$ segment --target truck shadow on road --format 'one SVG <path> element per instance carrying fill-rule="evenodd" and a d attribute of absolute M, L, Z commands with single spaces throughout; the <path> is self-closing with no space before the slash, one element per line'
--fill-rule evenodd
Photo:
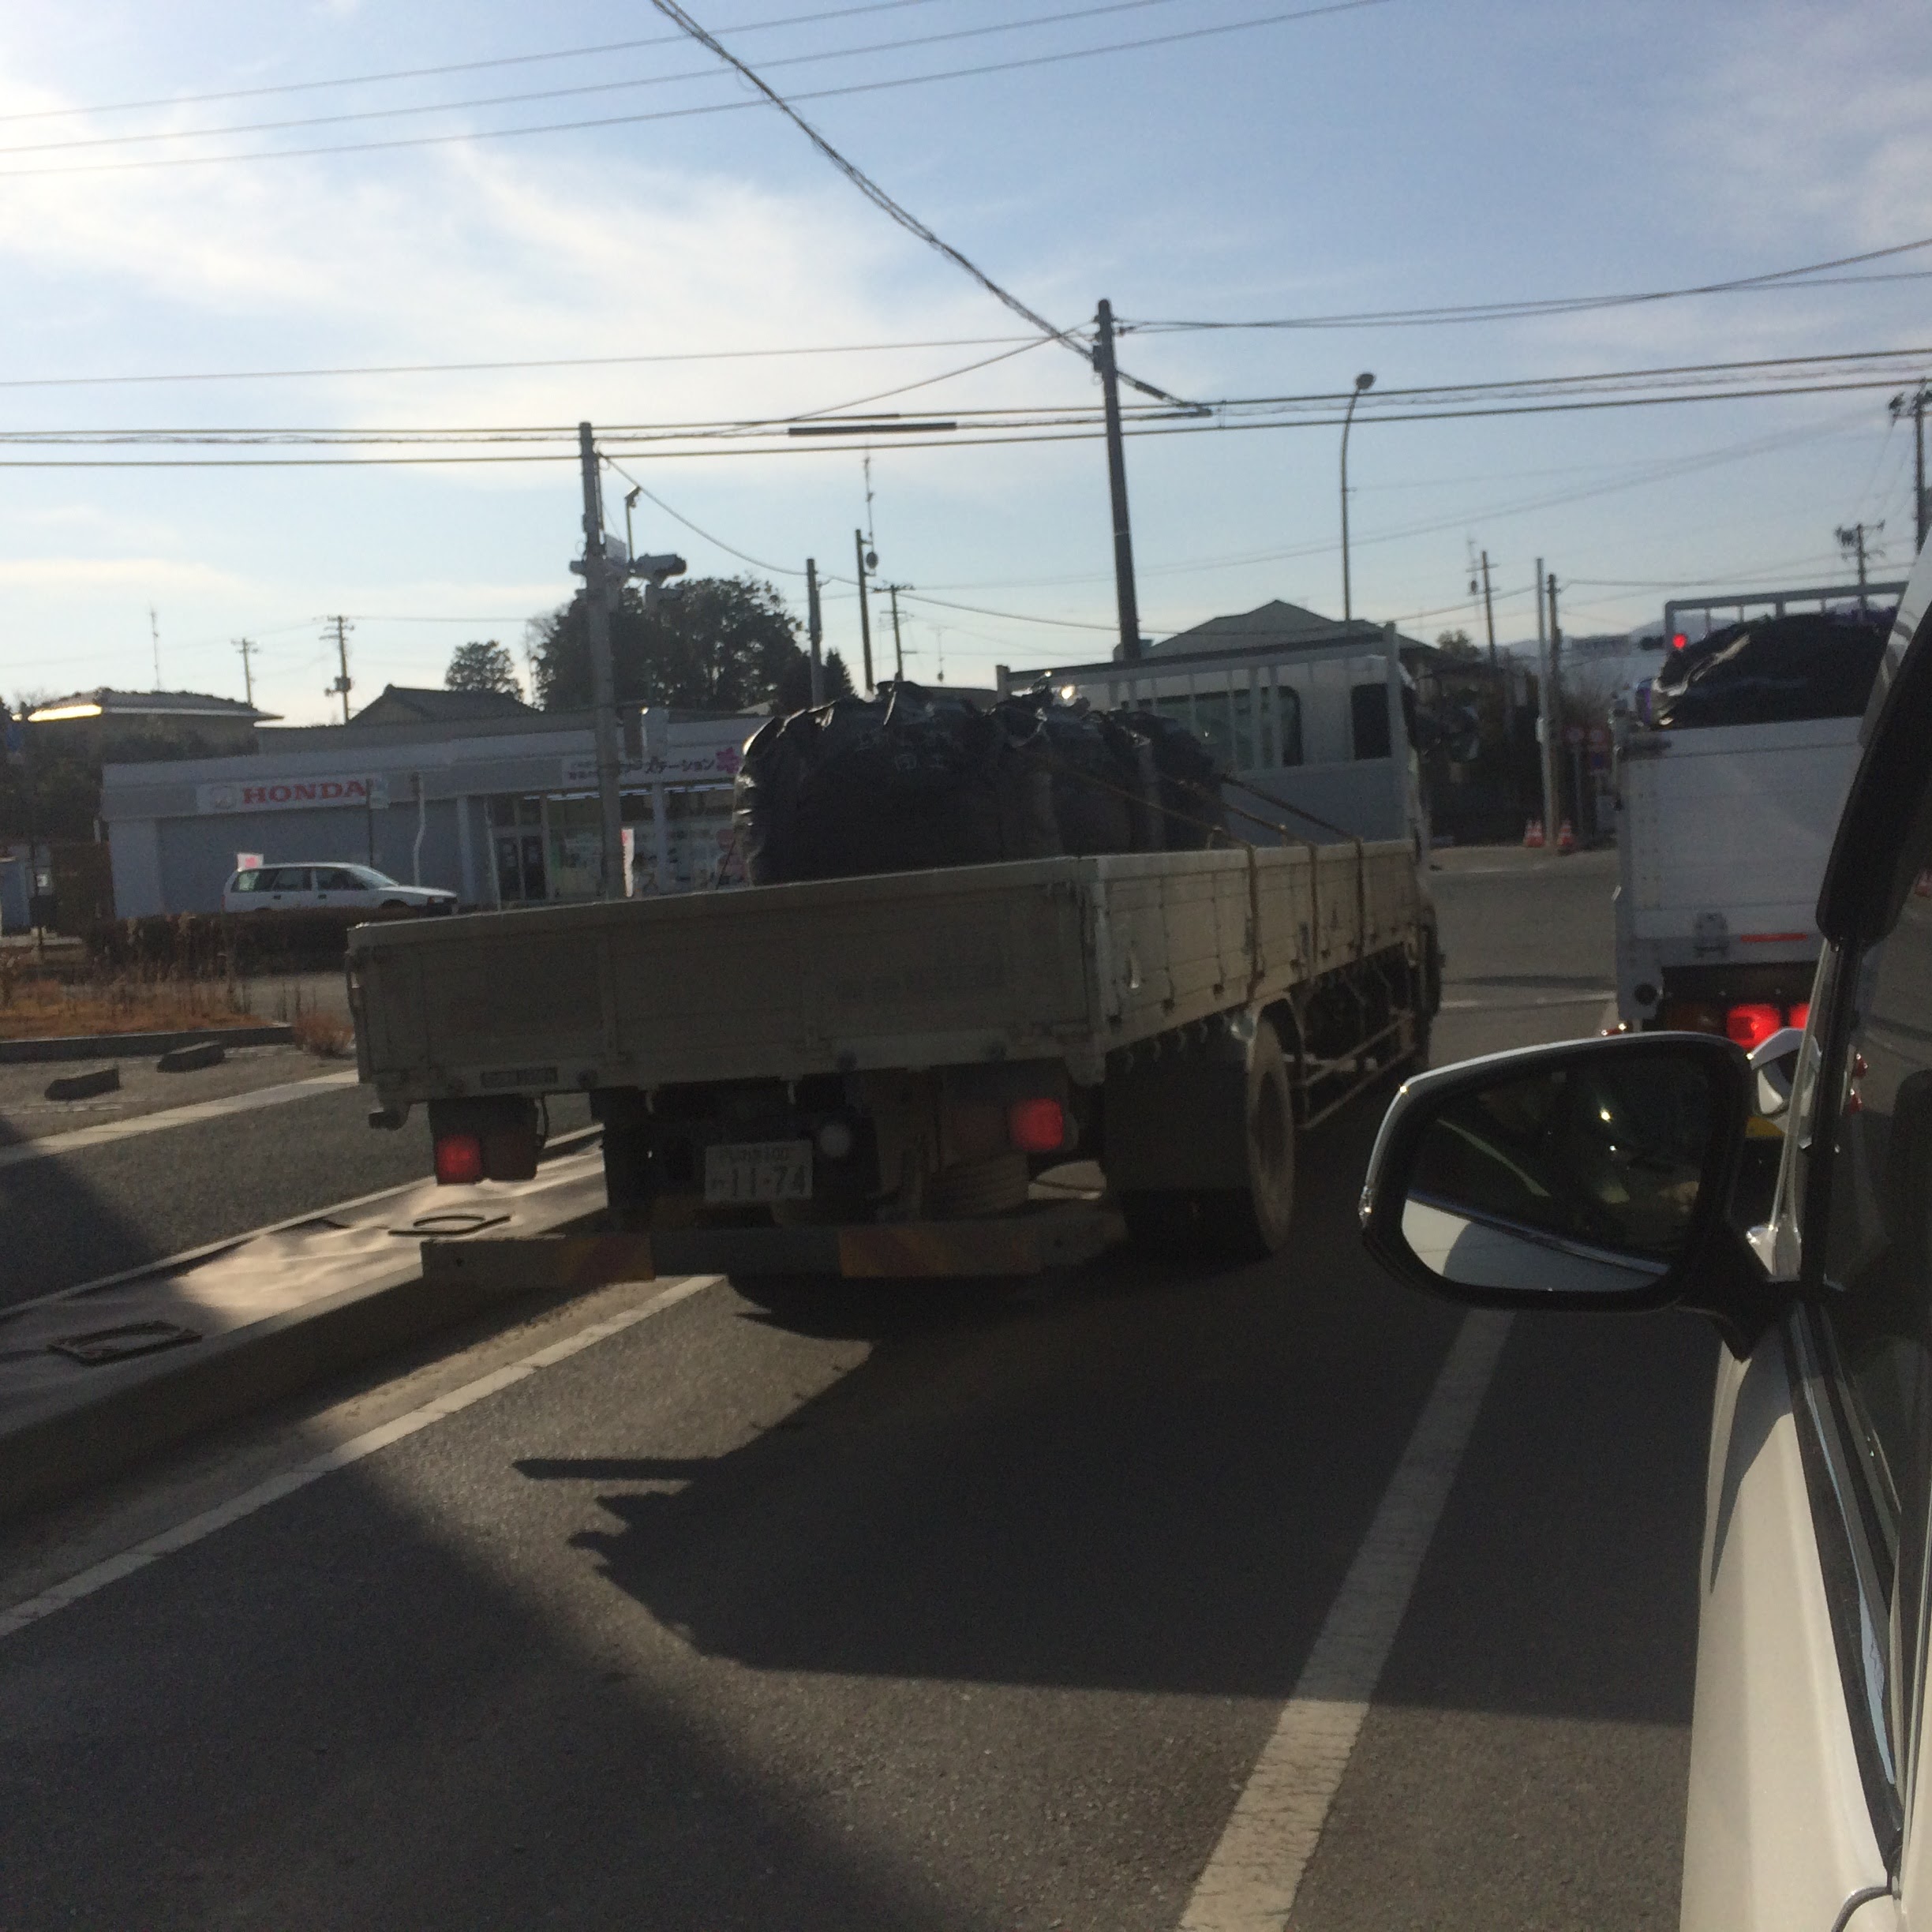
<path fill-rule="evenodd" d="M 702 1652 L 767 1670 L 1283 1698 L 1289 1694 L 1433 1381 L 1460 1313 L 1395 1287 L 1361 1253 L 1354 1224 L 1357 1189 L 1379 1109 L 1368 1106 L 1304 1148 L 1296 1241 L 1275 1263 L 1215 1275 L 1119 1258 L 1045 1286 L 826 1284 L 761 1288 L 741 1316 L 809 1337 L 866 1340 L 868 1358 L 740 1446 L 712 1459 L 631 1455 L 621 1443 L 516 1465 L 533 1481 L 590 1481 L 614 1527 L 575 1537 L 612 1582 Z M 1712 1342 L 1690 1318 L 1586 1320 L 1518 1318 L 1410 1612 L 1425 1654 L 1391 1660 L 1387 1690 L 1430 1705 L 1680 1725 L 1688 1722 Z"/>

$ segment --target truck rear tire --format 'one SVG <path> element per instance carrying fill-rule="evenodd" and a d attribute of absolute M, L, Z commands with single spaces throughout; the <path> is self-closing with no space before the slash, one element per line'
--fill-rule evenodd
<path fill-rule="evenodd" d="M 1214 1252 L 1232 1260 L 1260 1260 L 1279 1252 L 1286 1243 L 1292 1219 L 1295 1189 L 1295 1136 L 1293 1102 L 1286 1063 L 1273 1023 L 1260 1018 L 1249 1056 L 1245 1086 L 1245 1133 L 1249 1178 L 1246 1187 L 1202 1191 L 1198 1209 L 1203 1242 Z"/>

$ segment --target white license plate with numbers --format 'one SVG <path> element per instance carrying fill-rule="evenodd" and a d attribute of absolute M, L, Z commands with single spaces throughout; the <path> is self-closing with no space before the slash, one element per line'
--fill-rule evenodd
<path fill-rule="evenodd" d="M 809 1140 L 713 1144 L 706 1149 L 705 1199 L 708 1204 L 742 1204 L 810 1200 L 812 1192 L 812 1145 Z"/>

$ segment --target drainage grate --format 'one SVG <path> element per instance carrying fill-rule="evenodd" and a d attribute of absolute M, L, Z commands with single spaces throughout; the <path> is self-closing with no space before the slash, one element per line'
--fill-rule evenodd
<path fill-rule="evenodd" d="M 174 1323 L 154 1320 L 130 1324 L 57 1339 L 46 1345 L 49 1352 L 58 1353 L 84 1365 L 103 1365 L 201 1340 L 200 1332 Z"/>

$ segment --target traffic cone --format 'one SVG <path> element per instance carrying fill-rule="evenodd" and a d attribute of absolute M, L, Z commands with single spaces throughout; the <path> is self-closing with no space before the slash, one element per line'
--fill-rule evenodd
<path fill-rule="evenodd" d="M 1525 848 L 1541 848 L 1546 844 L 1543 822 L 1539 819 L 1533 818 L 1527 822 L 1522 843 Z"/>
<path fill-rule="evenodd" d="M 1577 843 L 1571 822 L 1567 818 L 1561 822 L 1556 842 L 1556 848 L 1559 853 L 1567 854 L 1574 851 Z"/>

